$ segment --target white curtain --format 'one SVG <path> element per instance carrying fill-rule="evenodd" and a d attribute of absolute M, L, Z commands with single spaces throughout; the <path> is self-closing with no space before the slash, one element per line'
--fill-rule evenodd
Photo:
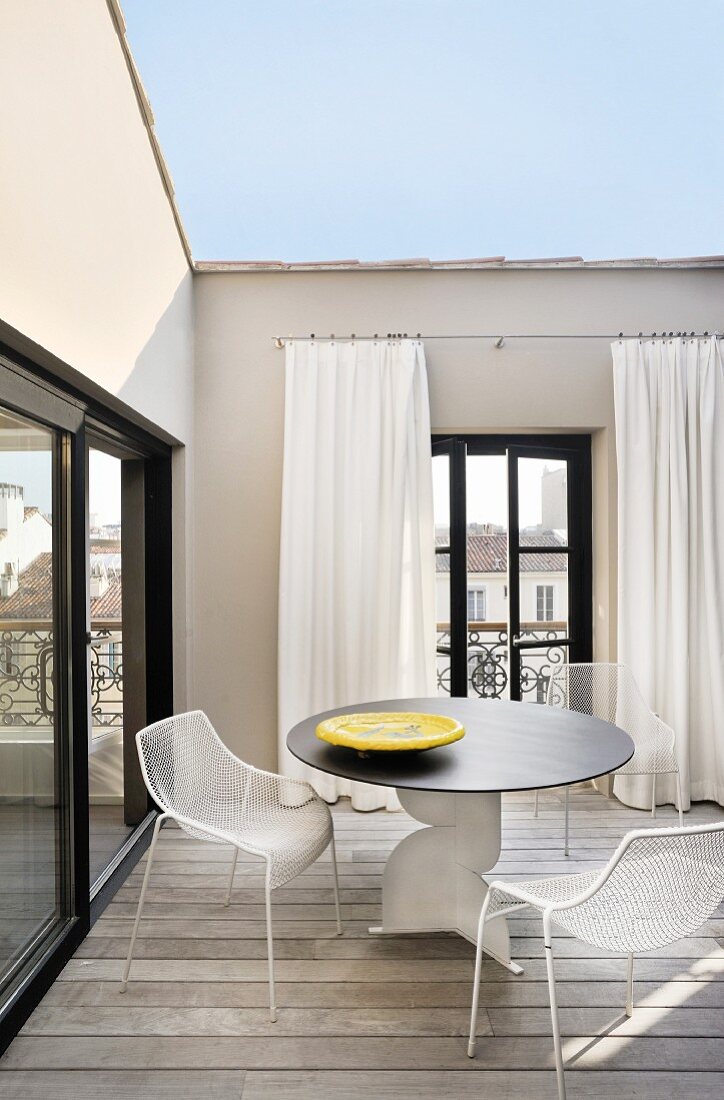
<path fill-rule="evenodd" d="M 680 338 L 661 340 L 626 340 L 613 343 L 618 476 L 618 659 L 630 666 L 650 707 L 675 729 L 685 799 L 724 801 L 724 368 L 721 339 Z M 651 780 L 647 777 L 618 777 L 614 791 L 626 803 L 643 808 L 650 804 Z M 656 791 L 660 801 L 674 801 L 674 781 L 658 778 Z"/>
<path fill-rule="evenodd" d="M 290 341 L 286 348 L 285 427 L 279 606 L 279 767 L 286 774 L 308 778 L 327 801 L 349 794 L 356 809 L 399 808 L 394 791 L 344 780 L 307 768 L 289 754 L 285 742 L 290 727 L 306 717 L 324 710 L 378 699 L 435 695 L 435 575 L 430 416 L 424 350 L 420 341 Z"/>

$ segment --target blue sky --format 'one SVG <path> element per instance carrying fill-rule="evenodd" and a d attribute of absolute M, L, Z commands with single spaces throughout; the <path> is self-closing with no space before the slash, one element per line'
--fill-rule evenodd
<path fill-rule="evenodd" d="M 504 254 L 510 258 L 563 255 L 592 258 L 724 254 L 724 84 L 721 73 L 724 0 L 373 0 L 123 0 L 129 39 L 154 110 L 158 134 L 175 182 L 179 205 L 196 259 L 450 258 Z"/>

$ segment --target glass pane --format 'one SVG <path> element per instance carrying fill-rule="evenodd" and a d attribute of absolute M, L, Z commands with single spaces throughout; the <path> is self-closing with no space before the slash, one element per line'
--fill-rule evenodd
<path fill-rule="evenodd" d="M 444 695 L 450 695 L 450 553 L 436 552 L 436 606 L 437 628 L 437 671 L 438 693 Z M 447 454 L 433 456 L 433 494 L 436 548 L 441 549 L 449 545 L 450 531 L 450 487 L 449 482 L 450 460 Z"/>
<path fill-rule="evenodd" d="M 562 636 L 568 632 L 568 554 L 558 552 L 552 547 L 550 553 L 527 553 L 521 551 L 519 559 L 520 583 L 520 613 L 521 631 L 527 637 L 546 637 L 552 631 Z"/>
<path fill-rule="evenodd" d="M 122 560 L 121 517 L 121 459 L 92 448 L 89 453 L 90 601 L 91 631 L 90 664 L 91 714 L 91 734 L 89 742 L 89 796 L 90 882 L 94 883 L 133 830 L 124 820 Z"/>
<path fill-rule="evenodd" d="M 504 535 L 507 530 L 507 458 L 503 455 L 468 455 L 466 469 L 467 474 L 466 497 L 468 535 Z"/>
<path fill-rule="evenodd" d="M 40 935 L 62 915 L 66 856 L 61 830 L 60 750 L 54 685 L 55 649 L 58 633 L 55 629 L 53 525 L 57 520 L 53 498 L 54 432 L 0 408 L 0 984 L 11 979 Z"/>
<path fill-rule="evenodd" d="M 567 660 L 567 647 L 554 644 L 556 639 L 568 637 L 568 555 L 554 552 L 554 534 L 551 538 L 551 553 L 520 554 L 520 590 L 521 640 L 541 640 L 541 649 L 521 649 L 521 698 L 535 702 L 545 702 L 548 680 L 552 668 Z"/>
<path fill-rule="evenodd" d="M 519 496 L 519 525 L 521 533 L 530 543 L 547 542 L 547 536 L 555 535 L 561 543 L 566 544 L 568 536 L 567 491 L 568 463 L 564 460 L 521 458 L 518 464 Z"/>
<path fill-rule="evenodd" d="M 507 458 L 502 455 L 468 455 L 466 468 L 467 486 L 468 644 L 468 692 L 470 697 L 491 698 L 509 698 L 507 634 L 508 604 L 507 550 Z"/>

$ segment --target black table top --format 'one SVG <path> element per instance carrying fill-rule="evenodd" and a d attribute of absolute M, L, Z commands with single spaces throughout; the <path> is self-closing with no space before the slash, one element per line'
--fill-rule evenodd
<path fill-rule="evenodd" d="M 439 697 L 367 702 L 331 710 L 307 718 L 288 732 L 287 745 L 294 756 L 317 769 L 352 780 L 399 788 L 454 792 L 476 792 L 530 790 L 561 786 L 597 777 L 618 769 L 633 755 L 634 743 L 625 731 L 599 719 L 568 710 L 539 704 L 460 698 Z M 410 711 L 445 715 L 461 721 L 467 733 L 463 739 L 450 745 L 416 753 L 402 752 L 379 753 L 363 758 L 353 750 L 328 744 L 316 737 L 316 725 L 324 719 L 341 714 L 369 711 Z"/>

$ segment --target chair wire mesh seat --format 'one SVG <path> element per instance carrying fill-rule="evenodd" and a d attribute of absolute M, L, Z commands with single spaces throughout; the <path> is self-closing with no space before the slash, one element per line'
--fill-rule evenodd
<path fill-rule="evenodd" d="M 120 990 L 125 992 L 157 840 L 164 821 L 174 820 L 185 832 L 196 839 L 233 846 L 233 856 L 224 904 L 229 906 L 239 850 L 261 858 L 265 864 L 265 896 L 271 1021 L 276 1021 L 271 904 L 271 891 L 287 883 L 316 861 L 329 845 L 331 849 L 337 934 L 342 932 L 333 826 L 330 809 L 307 782 L 256 769 L 234 756 L 219 738 L 207 716 L 200 710 L 162 720 L 136 733 L 136 741 L 142 773 L 148 791 L 162 811 L 156 820 Z"/>
<path fill-rule="evenodd" d="M 683 828 L 635 830 L 626 835 L 604 870 L 515 883 L 492 881 L 479 918 L 468 1056 L 474 1057 L 485 923 L 529 905 L 542 913 L 559 1100 L 565 1100 L 565 1080 L 557 1008 L 551 927 L 552 921 L 582 941 L 607 950 L 628 953 L 626 1015 L 633 1012 L 633 953 L 663 947 L 692 934 L 716 910 L 724 895 L 724 823 Z"/>
<path fill-rule="evenodd" d="M 652 775 L 651 814 L 656 817 L 656 775 L 673 773 L 676 777 L 679 824 L 683 826 L 683 812 L 681 782 L 675 747 L 674 730 L 652 712 L 641 694 L 631 671 L 626 665 L 613 663 L 575 663 L 559 667 L 550 675 L 546 704 L 593 716 L 613 724 L 626 731 L 634 742 L 634 753 L 630 760 L 615 771 L 615 775 Z M 569 855 L 569 788 L 565 787 L 565 854 Z M 539 794 L 535 791 L 534 816 L 538 816 Z"/>

